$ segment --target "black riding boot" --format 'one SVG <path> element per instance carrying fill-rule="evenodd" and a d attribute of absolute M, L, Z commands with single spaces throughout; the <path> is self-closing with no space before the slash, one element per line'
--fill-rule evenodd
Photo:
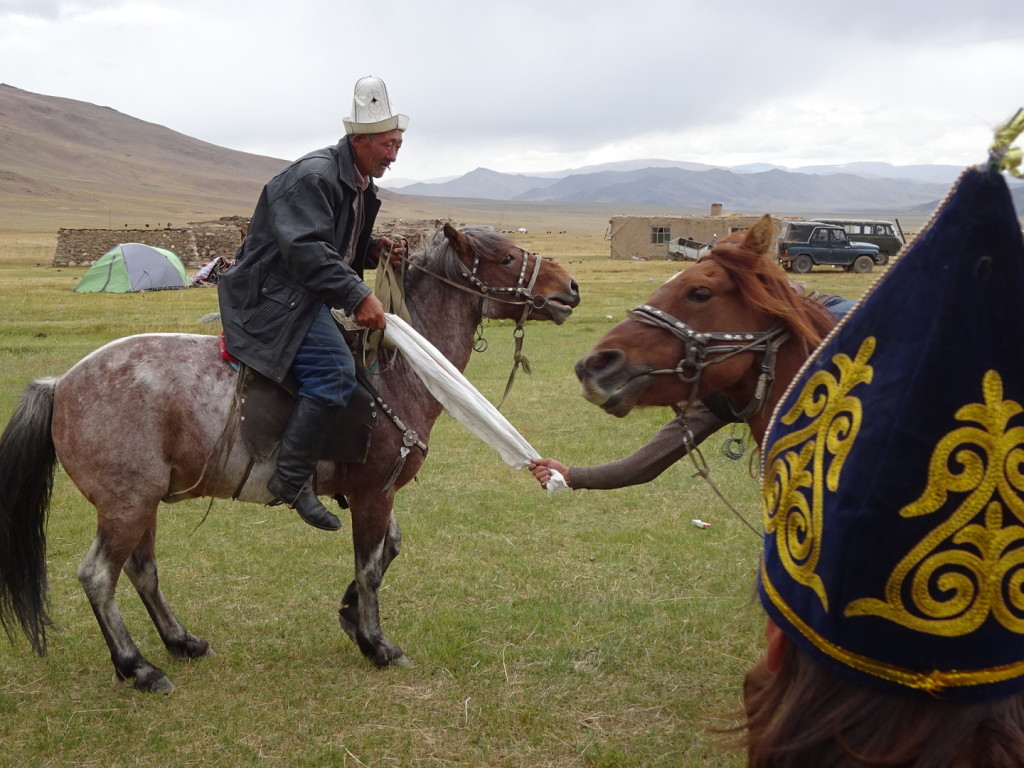
<path fill-rule="evenodd" d="M 276 471 L 267 484 L 267 489 L 279 499 L 295 510 L 309 525 L 324 530 L 333 531 L 341 529 L 341 521 L 321 504 L 310 482 L 324 444 L 325 436 L 334 408 L 303 398 L 298 398 L 281 440 L 277 461 Z"/>

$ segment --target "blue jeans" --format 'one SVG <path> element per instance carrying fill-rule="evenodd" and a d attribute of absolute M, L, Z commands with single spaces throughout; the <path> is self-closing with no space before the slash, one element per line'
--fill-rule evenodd
<path fill-rule="evenodd" d="M 824 307 L 839 320 L 843 319 L 848 312 L 852 309 L 856 302 L 852 300 L 847 299 L 837 296 L 832 296 L 822 302 Z"/>
<path fill-rule="evenodd" d="M 299 382 L 298 397 L 305 398 L 330 407 L 339 407 L 347 404 L 356 385 L 354 358 L 328 307 L 324 305 L 320 309 L 297 352 L 289 370 Z"/>

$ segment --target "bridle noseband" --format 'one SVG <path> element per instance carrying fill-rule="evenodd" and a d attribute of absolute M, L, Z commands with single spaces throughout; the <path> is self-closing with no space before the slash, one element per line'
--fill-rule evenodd
<path fill-rule="evenodd" d="M 766 331 L 744 332 L 700 332 L 668 313 L 646 303 L 626 313 L 637 322 L 664 330 L 683 342 L 684 352 L 675 368 L 649 371 L 643 375 L 674 375 L 682 381 L 691 385 L 689 406 L 695 398 L 704 369 L 713 364 L 722 362 L 736 355 L 749 352 L 763 352 L 760 374 L 752 400 L 739 412 L 723 397 L 719 399 L 706 398 L 704 403 L 725 421 L 744 421 L 762 409 L 773 380 L 777 349 L 791 337 L 785 325 L 777 323 Z"/>
<path fill-rule="evenodd" d="M 520 247 L 516 246 L 523 256 L 522 263 L 516 286 L 512 287 L 491 287 L 478 278 L 478 271 L 481 257 L 475 251 L 472 269 L 468 270 L 459 262 L 462 267 L 462 276 L 486 298 L 516 304 L 527 305 L 521 322 L 525 321 L 530 309 L 541 309 L 547 305 L 548 301 L 547 297 L 537 295 L 532 293 L 535 284 L 540 271 L 541 257 L 538 253 L 531 253 Z M 534 267 L 528 283 L 526 279 L 526 274 L 531 255 L 534 257 Z M 515 300 L 500 299 L 501 294 L 511 295 L 519 298 Z"/>

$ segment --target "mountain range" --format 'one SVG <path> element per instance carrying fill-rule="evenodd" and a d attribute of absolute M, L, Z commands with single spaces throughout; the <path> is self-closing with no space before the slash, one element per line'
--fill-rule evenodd
<path fill-rule="evenodd" d="M 721 203 L 729 211 L 771 211 L 790 213 L 834 211 L 868 214 L 909 212 L 927 213 L 942 199 L 963 168 L 945 165 L 898 166 L 868 162 L 829 166 L 809 166 L 792 170 L 760 163 L 732 168 L 662 160 L 624 162 L 535 175 L 501 173 L 482 167 L 457 178 L 434 182 L 420 182 L 391 186 L 394 191 L 407 195 L 562 203 L 594 202 L 671 207 L 690 212 L 706 212 L 712 203 Z M 1020 209 L 1024 192 L 1020 187 L 1014 191 Z"/>
<path fill-rule="evenodd" d="M 266 181 L 286 166 L 289 161 L 241 152 L 209 144 L 101 105 L 33 93 L 0 83 L 0 230 L 51 232 L 57 227 L 138 227 L 151 221 L 177 224 L 228 215 L 249 215 Z M 607 213 L 677 212 L 705 214 L 713 203 L 721 203 L 727 212 L 797 214 L 913 213 L 927 217 L 962 169 L 953 165 L 893 166 L 879 162 L 789 169 L 763 164 L 728 167 L 661 159 L 627 161 L 530 175 L 502 173 L 484 168 L 444 181 L 387 184 L 381 192 L 386 215 L 428 218 L 452 216 L 472 220 L 526 214 L 527 208 L 564 214 L 586 210 L 607 222 Z M 1017 184 L 1013 192 L 1018 211 L 1024 210 L 1024 186 Z"/>

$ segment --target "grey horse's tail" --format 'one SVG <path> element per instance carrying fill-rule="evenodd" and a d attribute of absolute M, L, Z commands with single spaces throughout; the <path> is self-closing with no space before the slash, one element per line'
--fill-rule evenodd
<path fill-rule="evenodd" d="M 47 614 L 46 521 L 53 483 L 56 454 L 50 430 L 56 379 L 40 379 L 30 383 L 0 438 L 0 624 L 12 640 L 14 627 L 18 625 L 31 642 L 33 650 L 40 655 L 46 654 L 46 628 L 53 625 Z"/>

